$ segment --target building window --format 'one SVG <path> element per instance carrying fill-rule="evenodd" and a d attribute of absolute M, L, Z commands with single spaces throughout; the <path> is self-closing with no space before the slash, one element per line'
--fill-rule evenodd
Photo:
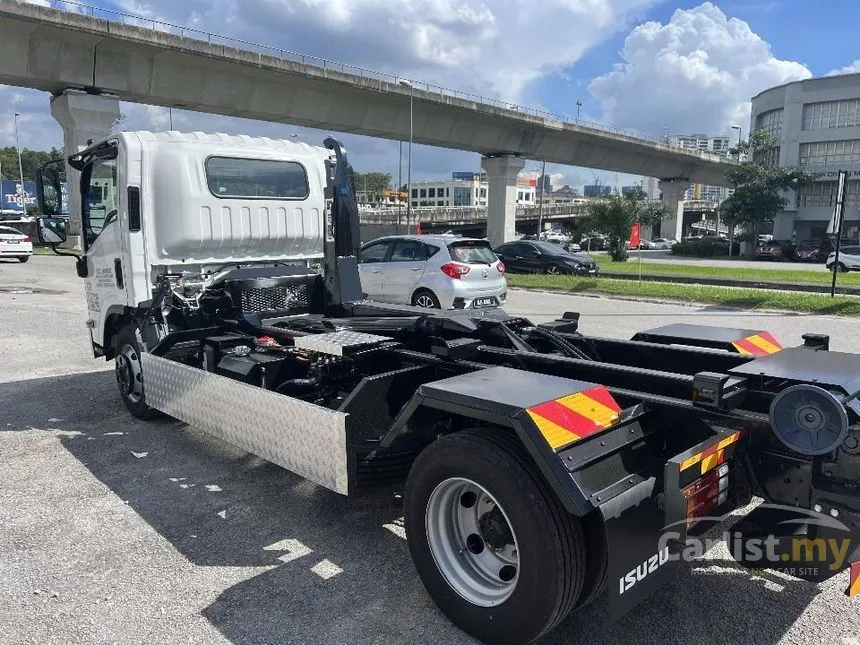
<path fill-rule="evenodd" d="M 418 196 L 418 189 L 412 189 L 412 193 L 411 197 L 413 198 L 417 198 Z"/>
<path fill-rule="evenodd" d="M 436 189 L 435 187 L 433 188 L 429 188 L 428 191 L 428 197 L 435 198 L 436 196 Z"/>
<path fill-rule="evenodd" d="M 753 160 L 755 163 L 770 167 L 778 166 L 779 164 L 781 146 L 774 146 L 776 147 L 759 150 L 755 150 L 753 153 Z"/>
<path fill-rule="evenodd" d="M 450 197 L 450 187 L 446 187 L 445 190 L 445 198 Z"/>
<path fill-rule="evenodd" d="M 517 201 L 523 201 L 524 197 L 523 196 L 523 191 L 518 191 L 517 194 Z"/>
<path fill-rule="evenodd" d="M 480 198 L 485 199 L 487 198 L 487 188 L 481 188 L 480 191 Z"/>
<path fill-rule="evenodd" d="M 813 130 L 843 127 L 853 127 L 860 126 L 860 99 L 845 100 L 811 103 L 803 105 L 802 130 Z"/>
<path fill-rule="evenodd" d="M 828 165 L 852 162 L 860 162 L 860 140 L 843 140 L 837 141 L 806 143 L 800 145 L 800 165 Z"/>
<path fill-rule="evenodd" d="M 418 202 L 416 201 L 412 201 L 412 207 L 414 208 L 418 206 Z"/>
<path fill-rule="evenodd" d="M 454 195 L 453 199 L 454 203 L 454 206 L 467 206 L 471 205 L 470 194 L 469 188 L 463 187 L 458 187 L 454 186 Z"/>
<path fill-rule="evenodd" d="M 764 131 L 767 134 L 774 137 L 778 140 L 782 140 L 783 108 L 768 111 L 758 115 L 756 119 L 756 129 Z"/>
<path fill-rule="evenodd" d="M 427 196 L 427 190 L 425 189 L 420 189 L 420 197 L 422 198 L 426 198 Z"/>
<path fill-rule="evenodd" d="M 823 181 L 821 182 L 815 182 L 798 191 L 796 203 L 797 207 L 834 207 L 836 198 L 837 185 L 837 181 Z M 860 181 L 848 181 L 846 187 L 846 198 L 845 202 L 846 206 L 856 206 L 860 205 Z"/>

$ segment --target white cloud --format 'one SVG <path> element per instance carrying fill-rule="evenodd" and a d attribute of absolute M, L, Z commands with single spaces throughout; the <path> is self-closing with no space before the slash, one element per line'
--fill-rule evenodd
<path fill-rule="evenodd" d="M 696 132 L 725 133 L 734 122 L 745 124 L 749 123 L 750 97 L 769 87 L 791 81 L 810 77 L 811 73 L 802 63 L 777 59 L 766 42 L 753 32 L 745 21 L 728 17 L 714 4 L 707 2 L 689 10 L 676 10 L 667 25 L 652 21 L 636 27 L 626 39 L 622 55 L 624 62 L 615 65 L 611 71 L 594 79 L 589 85 L 589 91 L 600 100 L 604 111 L 603 120 L 620 127 L 635 129 L 653 135 L 660 135 L 665 127 L 672 132 Z"/>
<path fill-rule="evenodd" d="M 457 89 L 481 93 L 515 102 L 521 100 L 527 85 L 540 77 L 572 65 L 589 49 L 623 28 L 638 14 L 661 0 L 450 0 L 240 0 L 123 0 L 122 4 L 140 15 L 161 17 L 172 22 L 321 57 Z"/>
<path fill-rule="evenodd" d="M 826 75 L 829 76 L 860 73 L 860 59 L 857 59 L 852 63 L 848 65 L 841 68 L 835 69 L 827 73 Z"/>

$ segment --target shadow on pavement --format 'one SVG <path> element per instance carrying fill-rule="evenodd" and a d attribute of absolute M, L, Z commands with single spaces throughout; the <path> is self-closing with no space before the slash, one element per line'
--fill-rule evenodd
<path fill-rule="evenodd" d="M 404 540 L 396 534 L 400 510 L 393 503 L 392 489 L 371 490 L 349 500 L 166 417 L 146 424 L 127 415 L 116 391 L 111 371 L 0 384 L 0 432 L 39 429 L 61 430 L 64 447 L 194 565 L 210 567 L 263 567 L 262 571 L 242 571 L 240 582 L 227 586 L 202 613 L 232 643 L 470 643 L 474 642 L 450 625 L 430 601 L 415 573 Z M 774 644 L 796 620 L 819 590 L 807 582 L 780 580 L 781 590 L 749 575 L 732 562 L 710 561 L 692 567 L 692 577 L 684 576 L 615 624 L 606 619 L 603 600 L 573 615 L 543 642 L 555 644 L 625 643 L 689 643 L 692 635 L 713 634 L 709 642 Z"/>

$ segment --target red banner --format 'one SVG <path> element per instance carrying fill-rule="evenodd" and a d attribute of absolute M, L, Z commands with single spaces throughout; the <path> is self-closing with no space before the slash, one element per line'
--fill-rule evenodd
<path fill-rule="evenodd" d="M 633 225 L 630 231 L 629 244 L 630 248 L 638 248 L 640 242 L 641 224 L 637 223 Z"/>

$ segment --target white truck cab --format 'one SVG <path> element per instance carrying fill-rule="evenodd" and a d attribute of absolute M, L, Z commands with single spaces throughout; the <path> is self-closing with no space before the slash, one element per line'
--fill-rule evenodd
<path fill-rule="evenodd" d="M 131 312 L 147 305 L 161 276 L 170 275 L 189 299 L 226 267 L 255 265 L 296 264 L 319 268 L 324 254 L 324 223 L 327 206 L 326 187 L 334 155 L 330 150 L 297 142 L 220 134 L 123 132 L 90 146 L 68 162 L 81 172 L 82 256 L 78 263 L 78 272 L 85 280 L 88 320 L 95 354 L 113 358 L 116 335 Z M 61 222 L 43 219 L 40 234 L 57 243 L 64 237 Z M 47 167 L 39 183 L 47 204 L 51 203 L 57 180 Z"/>

